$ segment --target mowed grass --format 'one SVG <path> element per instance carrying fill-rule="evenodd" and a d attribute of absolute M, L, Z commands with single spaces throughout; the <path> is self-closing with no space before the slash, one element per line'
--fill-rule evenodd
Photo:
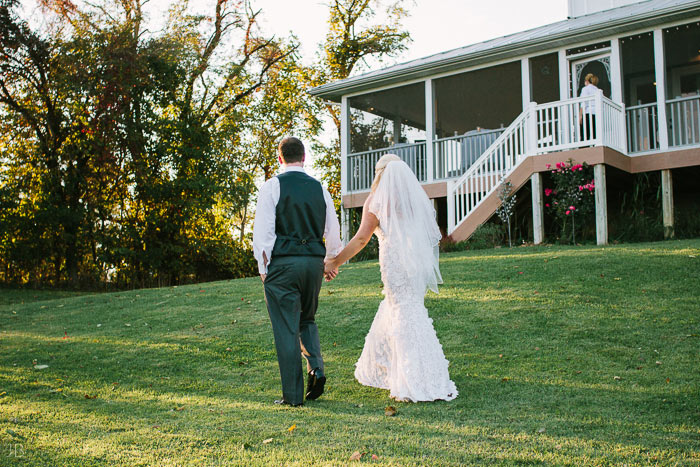
<path fill-rule="evenodd" d="M 360 386 L 353 378 L 354 366 L 382 295 L 377 262 L 364 262 L 343 267 L 338 279 L 322 288 L 318 321 L 329 380 L 325 396 L 298 409 L 278 407 L 271 402 L 281 394 L 273 340 L 260 282 L 255 278 L 197 285 L 114 293 L 59 296 L 45 292 L 0 290 L 0 465 L 104 466 L 325 465 L 371 464 L 382 465 L 700 465 L 700 240 L 604 247 L 531 247 L 442 255 L 443 284 L 440 295 L 425 299 L 460 393 L 456 401 L 412 404 L 391 402 L 386 391 Z M 384 408 L 391 404 L 399 410 L 395 417 L 385 417 Z M 365 454 L 358 462 L 349 460 L 355 451 Z"/>

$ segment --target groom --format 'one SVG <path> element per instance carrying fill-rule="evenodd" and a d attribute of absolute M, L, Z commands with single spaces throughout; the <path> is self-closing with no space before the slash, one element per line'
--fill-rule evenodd
<path fill-rule="evenodd" d="M 303 377 L 300 354 L 306 358 L 308 375 L 306 400 L 314 400 L 323 393 L 326 379 L 315 317 L 320 289 L 324 274 L 324 256 L 336 256 L 342 248 L 339 226 L 331 196 L 319 182 L 304 172 L 305 151 L 302 142 L 294 137 L 286 137 L 279 143 L 278 160 L 284 169 L 283 173 L 266 181 L 259 191 L 253 234 L 253 250 L 258 263 L 274 337 L 282 383 L 283 398 L 274 403 L 295 406 L 302 406 L 304 400 Z M 337 270 L 330 273 L 327 279 L 333 278 Z"/>

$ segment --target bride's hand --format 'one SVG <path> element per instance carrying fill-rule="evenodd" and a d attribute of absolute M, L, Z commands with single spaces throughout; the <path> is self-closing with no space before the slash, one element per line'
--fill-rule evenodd
<path fill-rule="evenodd" d="M 338 268 L 335 263 L 334 258 L 326 258 L 324 261 L 324 273 L 326 281 L 330 281 L 336 277 L 338 273 Z"/>

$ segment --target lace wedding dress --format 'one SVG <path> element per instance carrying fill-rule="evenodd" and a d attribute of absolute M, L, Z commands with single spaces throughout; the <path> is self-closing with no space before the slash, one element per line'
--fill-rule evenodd
<path fill-rule="evenodd" d="M 381 221 L 375 232 L 379 241 L 379 258 L 384 298 L 379 307 L 365 341 L 364 347 L 355 369 L 355 377 L 363 385 L 389 390 L 393 399 L 412 402 L 454 399 L 458 394 L 455 384 L 450 380 L 447 361 L 424 303 L 424 298 L 427 287 L 437 292 L 437 283 L 442 283 L 437 263 L 437 242 L 440 236 L 434 217 L 434 210 L 427 197 L 408 167 L 399 169 L 404 172 L 396 175 L 398 169 L 390 167 L 404 162 L 392 162 L 388 166 L 368 208 Z M 397 205 L 385 196 L 399 192 L 405 205 Z M 429 218 L 423 219 L 423 213 L 417 210 L 417 205 L 423 205 Z M 382 188 L 382 183 L 393 175 L 395 180 Z M 430 235 L 421 238 L 423 224 Z M 403 180 L 409 173 L 415 182 Z M 416 199 L 406 194 L 412 192 Z"/>

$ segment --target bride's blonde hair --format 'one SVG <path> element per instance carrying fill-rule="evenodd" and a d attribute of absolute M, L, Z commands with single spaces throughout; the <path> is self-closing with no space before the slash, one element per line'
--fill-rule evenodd
<path fill-rule="evenodd" d="M 394 154 L 386 154 L 377 161 L 375 168 L 375 177 L 371 186 L 371 193 L 374 192 L 380 181 L 385 168 L 389 162 L 396 161 L 401 161 L 400 157 Z"/>

